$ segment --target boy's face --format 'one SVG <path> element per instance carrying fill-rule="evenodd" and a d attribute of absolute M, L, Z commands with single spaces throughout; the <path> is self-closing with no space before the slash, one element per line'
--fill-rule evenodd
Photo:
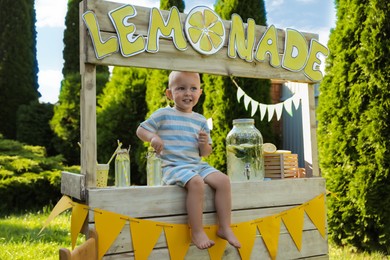
<path fill-rule="evenodd" d="M 166 91 L 167 96 L 174 101 L 176 109 L 182 112 L 190 113 L 195 105 L 196 105 L 202 92 L 200 88 L 200 79 L 199 74 L 195 73 L 185 72 L 174 72 L 170 75 L 169 82 L 169 87 Z"/>

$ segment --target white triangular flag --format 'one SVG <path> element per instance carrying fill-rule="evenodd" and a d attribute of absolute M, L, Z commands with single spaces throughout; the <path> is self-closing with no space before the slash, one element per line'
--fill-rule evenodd
<path fill-rule="evenodd" d="M 244 97 L 244 101 L 245 109 L 248 110 L 248 106 L 252 99 L 251 100 L 251 96 L 250 98 L 249 96 L 245 94 Z"/>
<path fill-rule="evenodd" d="M 295 94 L 293 97 L 293 102 L 296 110 L 298 110 L 300 103 L 300 97 L 299 96 Z"/>
<path fill-rule="evenodd" d="M 259 104 L 260 110 L 261 121 L 263 120 L 267 110 L 267 105 L 261 103 Z"/>
<path fill-rule="evenodd" d="M 208 118 L 207 121 L 207 125 L 210 131 L 213 129 L 213 123 L 212 118 Z"/>
<path fill-rule="evenodd" d="M 251 106 L 252 110 L 251 114 L 252 118 L 255 113 L 256 113 L 259 106 L 259 103 L 257 101 L 253 100 L 251 100 Z"/>
<path fill-rule="evenodd" d="M 283 103 L 279 103 L 275 105 L 276 115 L 277 115 L 277 119 L 279 122 L 283 109 Z"/>
<path fill-rule="evenodd" d="M 239 103 L 241 98 L 241 97 L 246 94 L 245 93 L 240 87 L 238 87 L 237 92 L 237 99 Z"/>
<path fill-rule="evenodd" d="M 270 122 L 274 114 L 275 109 L 276 105 L 267 105 L 268 115 L 268 122 Z"/>
<path fill-rule="evenodd" d="M 284 103 L 284 107 L 287 113 L 291 116 L 293 115 L 292 108 L 292 98 L 290 98 L 286 99 L 283 103 Z"/>

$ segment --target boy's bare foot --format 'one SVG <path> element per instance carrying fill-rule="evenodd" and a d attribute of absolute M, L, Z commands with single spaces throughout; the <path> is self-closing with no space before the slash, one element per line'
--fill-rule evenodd
<path fill-rule="evenodd" d="M 200 232 L 194 233 L 193 231 L 192 236 L 192 241 L 198 249 L 202 249 L 201 250 L 210 248 L 211 247 L 215 244 L 215 242 L 209 239 L 205 232 Z"/>
<path fill-rule="evenodd" d="M 226 240 L 233 246 L 237 248 L 241 248 L 241 244 L 240 243 L 236 237 L 231 229 L 229 228 L 224 229 L 220 228 L 217 233 L 217 235 L 221 238 Z"/>

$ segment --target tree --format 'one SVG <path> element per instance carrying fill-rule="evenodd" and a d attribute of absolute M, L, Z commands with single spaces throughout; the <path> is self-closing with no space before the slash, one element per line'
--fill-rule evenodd
<path fill-rule="evenodd" d="M 203 91 L 205 96 L 205 100 L 203 106 L 204 115 L 208 118 L 213 118 L 213 129 L 211 133 L 213 141 L 213 152 L 206 160 L 215 167 L 226 173 L 226 155 L 225 140 L 228 133 L 232 127 L 232 120 L 238 118 L 247 118 L 251 117 L 251 113 L 250 109 L 247 111 L 242 103 L 237 103 L 236 92 L 237 88 L 229 77 L 224 77 L 204 74 L 202 78 L 204 82 Z M 245 23 L 248 18 L 253 18 L 257 25 L 266 25 L 266 15 L 264 2 L 256 0 L 247 1 L 229 0 L 220 0 L 216 3 L 215 10 L 222 19 L 230 20 L 233 13 L 239 14 Z M 244 91 L 255 100 L 268 104 L 270 101 L 270 81 L 262 79 L 252 79 L 236 78 L 235 80 Z M 271 125 L 266 123 L 260 122 L 257 118 L 256 126 L 261 132 L 265 141 L 274 142 L 274 138 L 271 132 Z"/>
<path fill-rule="evenodd" d="M 15 139 L 17 127 L 16 122 L 16 114 L 19 106 L 28 104 L 32 101 L 37 101 L 39 97 L 37 76 L 38 70 L 36 54 L 36 34 L 35 25 L 36 19 L 34 5 L 34 1 L 24 1 L 18 0 L 14 1 L 8 0 L 1 0 L 0 16 L 0 83 L 0 102 L 1 106 L 0 113 L 0 131 L 6 138 Z"/>
<path fill-rule="evenodd" d="M 390 2 L 377 0 L 353 1 L 337 0 L 336 5 L 338 18 L 335 29 L 331 33 L 328 44 L 331 54 L 327 60 L 326 75 L 320 87 L 320 98 L 318 112 L 318 131 L 320 164 L 323 176 L 327 179 L 327 188 L 335 196 L 328 196 L 328 223 L 331 239 L 340 245 L 349 244 L 362 250 L 373 251 L 379 250 L 389 254 L 390 234 L 390 127 L 390 37 Z"/>
<path fill-rule="evenodd" d="M 61 88 L 58 102 L 54 109 L 54 115 L 50 123 L 53 130 L 56 134 L 58 138 L 56 145 L 57 150 L 64 155 L 68 163 L 73 164 L 80 164 L 80 159 L 78 143 L 80 140 L 80 93 L 81 85 L 79 53 L 79 6 L 80 0 L 68 0 L 68 9 L 65 21 L 66 28 L 64 32 L 64 47 L 63 56 L 65 61 L 64 66 L 62 71 L 64 78 L 61 83 Z M 97 66 L 96 71 L 96 92 L 98 96 L 108 80 L 109 76 L 108 66 Z"/>
<path fill-rule="evenodd" d="M 54 105 L 49 103 L 40 103 L 37 101 L 33 101 L 28 105 L 21 105 L 18 110 L 17 115 L 17 137 L 16 135 L 18 141 L 32 145 L 45 147 L 48 155 L 52 156 L 57 154 L 55 150 L 53 145 L 54 133 L 50 127 L 49 122 L 53 115 L 53 109 Z"/>
<path fill-rule="evenodd" d="M 137 184 L 146 184 L 146 179 L 145 171 L 141 171 L 139 167 L 144 167 L 145 159 L 140 156 L 140 147 L 143 147 L 142 141 L 138 139 L 135 134 L 138 125 L 144 120 L 146 112 L 145 95 L 146 80 L 148 72 L 148 69 L 131 68 L 115 67 L 111 78 L 103 92 L 98 98 L 98 102 L 99 106 L 97 111 L 98 161 L 103 163 L 107 162 L 117 146 L 117 139 L 123 143 L 122 148 L 127 148 L 131 145 L 130 157 L 131 163 L 131 182 Z"/>

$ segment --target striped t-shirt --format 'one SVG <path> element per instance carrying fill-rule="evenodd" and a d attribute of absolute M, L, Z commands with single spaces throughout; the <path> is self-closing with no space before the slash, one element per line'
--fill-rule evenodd
<path fill-rule="evenodd" d="M 164 146 L 161 156 L 164 175 L 168 174 L 173 170 L 172 167 L 185 166 L 193 165 L 200 166 L 209 166 L 206 162 L 201 161 L 201 157 L 199 154 L 198 137 L 198 133 L 202 130 L 208 134 L 209 138 L 209 143 L 211 143 L 210 131 L 208 127 L 206 118 L 202 115 L 196 112 L 188 113 L 181 112 L 172 107 L 166 107 L 157 110 L 146 120 L 139 125 L 149 131 L 158 135 L 162 139 Z"/>

